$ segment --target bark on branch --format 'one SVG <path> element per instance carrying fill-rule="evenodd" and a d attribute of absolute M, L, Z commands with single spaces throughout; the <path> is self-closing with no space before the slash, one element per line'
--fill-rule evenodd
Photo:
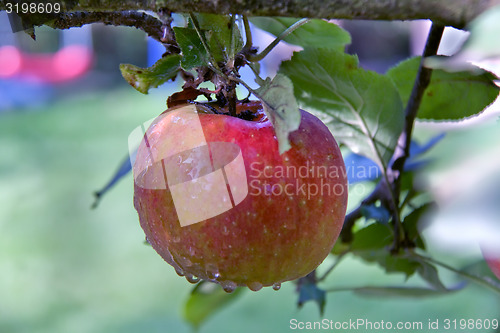
<path fill-rule="evenodd" d="M 65 11 L 103 11 L 146 10 L 158 11 L 161 7 L 173 12 L 202 12 L 224 14 L 230 13 L 245 14 L 249 16 L 277 16 L 323 18 L 383 20 L 403 20 L 430 19 L 439 24 L 462 28 L 479 14 L 495 5 L 500 5 L 500 0 L 245 0 L 226 1 L 216 0 L 124 0 L 120 1 L 106 0 L 82 1 L 65 0 L 67 1 L 56 1 L 61 4 Z M 10 0 L 2 0 L 0 4 L 0 10 L 6 9 L 5 4 Z"/>

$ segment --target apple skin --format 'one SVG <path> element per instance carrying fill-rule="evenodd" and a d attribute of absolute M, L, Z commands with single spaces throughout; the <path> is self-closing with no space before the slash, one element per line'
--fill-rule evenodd
<path fill-rule="evenodd" d="M 481 249 L 484 258 L 491 270 L 498 279 L 500 280 L 500 253 L 497 252 L 499 251 L 495 251 L 485 247 L 482 247 Z"/>
<path fill-rule="evenodd" d="M 486 263 L 487 261 L 488 265 L 497 278 L 500 280 L 500 258 L 496 257 L 498 258 L 486 258 Z"/>
<path fill-rule="evenodd" d="M 201 222 L 181 227 L 170 189 L 148 189 L 139 185 L 138 177 L 148 177 L 154 180 L 159 174 L 143 174 L 152 160 L 143 140 L 139 147 L 134 168 L 134 204 L 147 240 L 162 258 L 174 267 L 179 275 L 185 275 L 189 282 L 194 282 L 203 279 L 218 283 L 229 293 L 238 286 L 246 286 L 255 291 L 267 285 L 279 290 L 281 283 L 305 276 L 317 267 L 330 252 L 340 233 L 346 213 L 348 189 L 345 167 L 339 147 L 327 127 L 315 116 L 302 110 L 300 128 L 289 135 L 291 149 L 280 155 L 273 126 L 264 114 L 260 101 L 238 105 L 238 111 L 251 110 L 256 114 L 252 121 L 226 115 L 197 113 L 207 142 L 232 142 L 237 144 L 241 150 L 249 186 L 248 195 L 235 207 L 221 214 Z M 166 144 L 167 133 L 179 150 L 179 146 L 194 147 L 198 142 L 192 142 L 188 126 L 184 131 L 172 133 L 169 129 L 193 109 L 193 104 L 186 107 L 169 109 L 154 121 L 147 132 L 148 144 L 155 152 L 163 149 L 163 156 L 169 156 L 172 145 Z M 330 173 L 321 177 L 310 176 L 300 177 L 291 173 L 283 175 L 279 170 L 298 170 L 299 166 L 312 167 L 321 166 Z M 315 194 L 312 190 L 305 193 L 296 187 L 304 184 L 316 184 L 324 189 Z M 287 191 L 269 191 L 275 186 L 283 186 L 291 183 Z"/>

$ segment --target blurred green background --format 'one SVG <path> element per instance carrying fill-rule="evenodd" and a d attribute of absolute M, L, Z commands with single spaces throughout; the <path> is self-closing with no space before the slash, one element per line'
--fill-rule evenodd
<path fill-rule="evenodd" d="M 192 332 L 191 326 L 182 319 L 182 308 L 193 286 L 181 278 L 146 244 L 132 203 L 133 183 L 130 175 L 121 180 L 103 199 L 98 207 L 92 211 L 93 193 L 104 185 L 127 154 L 127 136 L 137 125 L 155 116 L 165 109 L 165 101 L 173 86 L 159 89 L 149 95 L 141 95 L 121 80 L 113 57 L 110 71 L 117 80 L 101 79 L 107 71 L 95 69 L 84 78 L 55 88 L 57 92 L 51 100 L 40 105 L 13 107 L 0 111 L 0 333 L 81 333 Z M 429 320 L 491 319 L 500 317 L 500 301 L 497 295 L 482 287 L 471 284 L 465 289 L 445 296 L 429 298 L 365 298 L 348 291 L 328 293 L 324 318 L 336 321 L 364 319 L 370 321 L 420 321 L 426 329 Z M 290 320 L 307 321 L 321 320 L 316 304 L 308 303 L 298 310 L 294 283 L 288 282 L 278 292 L 266 287 L 258 292 L 245 291 L 240 298 L 210 318 L 201 328 L 200 332 L 290 332 Z M 435 177 L 442 177 L 449 168 L 468 158 L 463 151 L 488 155 L 500 140 L 499 121 L 494 119 L 462 128 L 453 128 L 442 142 L 425 157 L 437 159 L 421 182 L 432 182 Z M 386 274 L 380 269 L 349 256 L 331 274 L 322 286 L 327 289 L 371 285 L 402 285 L 405 281 L 403 276 Z M 441 260 L 458 267 L 480 260 L 478 252 L 470 251 L 458 256 L 454 247 L 449 250 L 430 244 L 431 251 Z M 134 30 L 126 30 L 121 40 L 137 41 L 146 47 L 143 34 Z M 418 127 L 417 136 L 425 139 L 444 129 L 422 125 Z M 127 59 L 125 50 L 118 45 L 121 56 L 117 61 L 144 65 L 145 58 Z M 444 281 L 451 287 L 462 282 L 449 272 L 441 271 Z M 413 278 L 406 282 L 408 286 L 422 286 L 422 281 Z M 320 272 L 332 262 L 328 258 Z M 104 63 L 102 55 L 97 64 Z"/>

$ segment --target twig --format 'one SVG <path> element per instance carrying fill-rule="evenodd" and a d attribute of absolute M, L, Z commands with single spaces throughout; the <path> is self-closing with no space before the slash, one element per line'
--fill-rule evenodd
<path fill-rule="evenodd" d="M 398 217 L 394 221 L 394 242 L 392 250 L 398 252 L 401 244 L 406 238 L 402 225 L 399 221 L 400 214 L 399 199 L 401 183 L 401 179 L 405 163 L 410 155 L 410 149 L 413 127 L 424 93 L 430 82 L 432 73 L 432 69 L 423 66 L 423 62 L 426 57 L 436 55 L 444 30 L 444 25 L 433 23 L 430 30 L 414 85 L 407 105 L 405 111 L 405 117 L 404 128 L 399 138 L 392 160 L 394 161 L 386 172 L 391 183 L 392 191 L 395 195 L 395 207 L 392 207 L 393 217 Z"/>
<path fill-rule="evenodd" d="M 434 23 L 431 27 L 423 54 L 417 76 L 407 105 L 405 111 L 405 122 L 404 129 L 399 138 L 397 147 L 393 157 L 394 162 L 391 167 L 391 170 L 398 173 L 397 176 L 401 174 L 405 163 L 410 154 L 410 147 L 413 128 L 414 124 L 425 90 L 431 81 L 432 69 L 423 66 L 424 59 L 430 56 L 436 55 L 444 29 L 444 26 Z"/>
<path fill-rule="evenodd" d="M 493 290 L 500 295 L 500 285 L 496 283 L 487 280 L 478 276 L 456 269 L 451 266 L 447 264 L 432 258 L 414 253 L 414 255 L 425 261 L 442 267 L 457 274 L 477 283 L 481 285 L 489 288 Z"/>
<path fill-rule="evenodd" d="M 252 62 L 257 62 L 263 59 L 271 50 L 281 41 L 298 28 L 303 25 L 309 22 L 311 20 L 309 19 L 301 19 L 293 24 L 284 31 L 278 36 L 260 53 L 256 55 L 251 55 L 250 53 L 247 57 L 248 60 Z"/>
<path fill-rule="evenodd" d="M 252 35 L 250 26 L 248 18 L 246 15 L 242 15 L 245 32 L 246 41 L 243 49 L 245 50 L 249 50 L 252 48 L 253 44 Z"/>
<path fill-rule="evenodd" d="M 80 27 L 84 25 L 99 22 L 107 25 L 120 26 L 128 26 L 137 28 L 142 30 L 155 39 L 159 41 L 162 39 L 164 32 L 162 27 L 163 23 L 155 17 L 143 12 L 127 11 L 122 11 L 118 12 L 65 12 L 58 14 L 53 22 L 48 21 L 45 24 L 57 29 L 67 29 L 73 27 Z"/>
<path fill-rule="evenodd" d="M 327 276 L 336 268 L 347 253 L 348 252 L 342 252 L 342 253 L 338 255 L 335 261 L 321 277 L 317 278 L 317 282 L 320 282 L 326 279 Z"/>

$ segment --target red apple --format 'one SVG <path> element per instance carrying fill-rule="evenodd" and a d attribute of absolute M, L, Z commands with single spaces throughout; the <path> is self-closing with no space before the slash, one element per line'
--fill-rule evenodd
<path fill-rule="evenodd" d="M 134 204 L 148 241 L 160 256 L 191 282 L 204 279 L 219 283 L 228 293 L 238 286 L 247 286 L 254 291 L 269 285 L 278 290 L 282 282 L 292 280 L 305 276 L 317 267 L 330 252 L 342 228 L 347 204 L 347 177 L 342 155 L 334 138 L 328 129 L 318 118 L 302 110 L 300 128 L 289 135 L 291 149 L 280 155 L 273 126 L 264 113 L 260 101 L 238 104 L 238 111 L 249 116 L 247 120 L 227 115 L 200 112 L 204 107 L 191 104 L 168 109 L 152 122 L 139 147 L 134 168 Z"/>
<path fill-rule="evenodd" d="M 482 250 L 483 256 L 491 270 L 498 279 L 500 279 L 500 254 L 498 250 L 494 250 L 483 245 Z"/>
<path fill-rule="evenodd" d="M 496 257 L 498 258 L 486 258 L 486 260 L 490 268 L 497 278 L 500 279 L 500 257 Z"/>

